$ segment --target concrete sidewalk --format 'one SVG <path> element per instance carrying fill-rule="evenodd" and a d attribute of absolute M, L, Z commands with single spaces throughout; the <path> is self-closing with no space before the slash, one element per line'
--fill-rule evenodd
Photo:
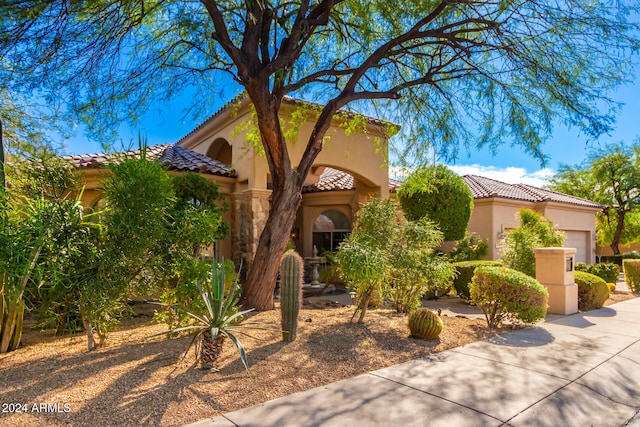
<path fill-rule="evenodd" d="M 277 426 L 373 426 L 625 426 L 640 427 L 640 297 L 596 310 L 565 317 L 556 316 L 534 327 L 517 331 L 434 355 L 426 359 L 412 361 L 277 399 L 190 425 L 194 427 Z"/>

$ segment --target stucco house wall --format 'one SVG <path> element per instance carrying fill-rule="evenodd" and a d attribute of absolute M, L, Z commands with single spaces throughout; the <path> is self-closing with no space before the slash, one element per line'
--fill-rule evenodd
<path fill-rule="evenodd" d="M 159 158 L 172 173 L 194 171 L 219 184 L 221 192 L 226 195 L 230 210 L 223 216 L 231 228 L 230 238 L 220 243 L 221 256 L 250 263 L 255 252 L 259 236 L 267 220 L 270 206 L 271 184 L 266 160 L 247 138 L 247 130 L 252 118 L 247 98 L 232 101 L 198 126 L 174 145 L 148 147 L 148 158 Z M 401 183 L 390 179 L 386 164 L 388 124 L 372 118 L 365 118 L 362 132 L 345 132 L 340 119 L 334 119 L 323 149 L 317 158 L 305 182 L 302 203 L 290 236 L 300 253 L 307 258 L 313 254 L 314 223 L 322 213 L 335 212 L 346 219 L 348 232 L 360 206 L 375 196 L 389 197 Z M 523 208 L 537 210 L 555 222 L 567 235 L 569 244 L 579 246 L 577 261 L 595 262 L 595 214 L 602 207 L 589 201 L 524 185 L 512 185 L 481 177 L 469 175 L 462 177 L 473 192 L 475 204 L 468 228 L 489 241 L 489 259 L 499 259 L 498 245 L 505 232 L 517 226 L 516 213 Z M 82 203 L 89 208 L 95 206 L 102 198 L 100 183 L 108 172 L 105 166 L 114 156 L 95 154 L 66 157 L 83 171 L 86 183 Z M 290 143 L 290 155 L 294 165 L 300 160 L 315 120 L 310 116 L 300 126 L 295 140 Z M 300 102 L 286 98 L 280 114 L 286 124 Z"/>
<path fill-rule="evenodd" d="M 468 175 L 463 178 L 474 194 L 474 206 L 468 228 L 489 241 L 489 259 L 495 260 L 500 258 L 499 245 L 506 232 L 518 226 L 517 214 L 519 210 L 525 208 L 539 212 L 556 224 L 557 228 L 565 233 L 565 247 L 576 247 L 576 262 L 595 263 L 596 213 L 603 209 L 600 204 L 559 193 L 520 184 L 513 185 L 483 177 Z"/>

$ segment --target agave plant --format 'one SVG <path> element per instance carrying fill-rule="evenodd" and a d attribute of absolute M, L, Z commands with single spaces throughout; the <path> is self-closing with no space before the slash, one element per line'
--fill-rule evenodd
<path fill-rule="evenodd" d="M 243 345 L 236 335 L 241 334 L 248 335 L 240 329 L 265 329 L 261 323 L 255 322 L 248 322 L 240 323 L 244 315 L 254 310 L 252 309 L 239 311 L 238 304 L 240 297 L 240 288 L 236 278 L 229 291 L 225 295 L 225 273 L 224 268 L 220 268 L 219 263 L 213 259 L 211 279 L 207 281 L 197 281 L 196 285 L 204 304 L 204 309 L 190 311 L 188 307 L 176 305 L 169 305 L 175 309 L 182 309 L 193 322 L 189 325 L 169 330 L 158 335 L 168 335 L 183 332 L 191 332 L 193 337 L 186 351 L 199 339 L 199 358 L 203 369 L 216 369 L 218 360 L 222 351 L 224 341 L 228 338 L 235 344 L 243 364 L 248 370 L 247 356 Z"/>

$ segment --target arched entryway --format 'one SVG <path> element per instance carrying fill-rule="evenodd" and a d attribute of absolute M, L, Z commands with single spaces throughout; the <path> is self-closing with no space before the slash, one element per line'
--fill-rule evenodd
<path fill-rule="evenodd" d="M 347 216 L 341 211 L 334 209 L 324 211 L 317 216 L 314 222 L 312 239 L 313 245 L 317 248 L 319 252 L 323 252 L 324 250 L 333 252 L 337 250 L 338 246 L 346 239 L 351 232 L 351 224 Z"/>

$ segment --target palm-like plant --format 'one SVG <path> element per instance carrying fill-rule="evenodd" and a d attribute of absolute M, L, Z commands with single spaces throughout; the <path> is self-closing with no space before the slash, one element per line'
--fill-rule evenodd
<path fill-rule="evenodd" d="M 176 305 L 170 305 L 175 309 L 183 310 L 192 320 L 192 324 L 177 328 L 157 335 L 167 335 L 182 332 L 191 332 L 193 337 L 188 349 L 199 339 L 199 358 L 203 369 L 216 369 L 218 360 L 223 349 L 223 344 L 227 337 L 234 343 L 239 353 L 243 365 L 248 369 L 247 357 L 245 348 L 236 335 L 241 334 L 248 335 L 240 329 L 267 329 L 257 322 L 241 322 L 244 315 L 254 310 L 252 309 L 239 311 L 238 304 L 240 297 L 240 288 L 237 281 L 234 281 L 229 291 L 225 294 L 225 270 L 213 259 L 211 279 L 207 281 L 197 281 L 196 285 L 204 304 L 204 309 L 190 312 L 189 308 Z"/>

